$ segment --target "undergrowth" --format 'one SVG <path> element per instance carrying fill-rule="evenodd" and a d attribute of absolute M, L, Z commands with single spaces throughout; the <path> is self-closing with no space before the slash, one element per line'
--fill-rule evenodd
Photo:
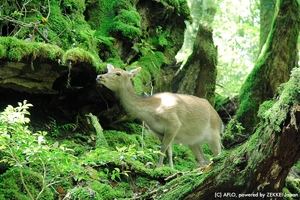
<path fill-rule="evenodd" d="M 59 130 L 73 128 L 73 125 L 58 126 L 52 117 L 55 128 L 48 136 L 46 131 L 31 132 L 30 127 L 29 109 L 32 105 L 25 100 L 16 107 L 9 105 L 0 115 L 0 164 L 6 164 L 7 167 L 0 174 L 0 199 L 9 199 L 13 196 L 17 199 L 56 199 L 66 197 L 71 197 L 68 199 L 99 199 L 132 198 L 134 194 L 149 192 L 157 186 L 158 182 L 164 181 L 165 178 L 177 172 L 167 167 L 163 167 L 159 169 L 155 169 L 156 163 L 160 154 L 159 149 L 159 141 L 151 134 L 146 132 L 144 138 L 137 134 L 128 135 L 123 132 L 111 131 L 106 131 L 105 135 L 109 141 L 109 148 L 88 148 L 79 146 L 74 139 L 66 140 L 58 140 Z M 189 170 L 195 166 L 195 162 L 188 148 L 184 146 L 176 145 L 174 148 L 174 160 L 175 168 L 184 171 Z M 131 126 L 134 131 L 141 131 L 141 126 Z M 145 138 L 146 142 L 143 147 L 140 144 Z"/>

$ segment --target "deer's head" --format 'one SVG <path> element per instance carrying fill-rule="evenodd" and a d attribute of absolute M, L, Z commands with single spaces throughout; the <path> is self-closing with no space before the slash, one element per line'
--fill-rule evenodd
<path fill-rule="evenodd" d="M 98 75 L 96 79 L 97 83 L 105 85 L 107 88 L 113 91 L 117 91 L 121 89 L 126 89 L 127 85 L 132 83 L 131 82 L 130 79 L 134 77 L 141 69 L 141 67 L 128 71 L 122 70 L 124 69 L 116 68 L 110 64 L 107 65 L 108 72 L 105 74 Z"/>

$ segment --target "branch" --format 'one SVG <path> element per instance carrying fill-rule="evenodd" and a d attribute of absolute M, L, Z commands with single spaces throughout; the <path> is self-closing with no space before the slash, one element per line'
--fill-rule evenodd
<path fill-rule="evenodd" d="M 48 13 L 46 18 L 48 19 L 50 15 L 51 11 L 50 6 L 50 0 L 48 0 L 48 6 L 49 8 Z"/>
<path fill-rule="evenodd" d="M 47 42 L 51 44 L 53 44 L 52 41 L 51 41 L 44 36 L 35 25 L 34 27 L 33 27 L 35 31 L 37 31 L 38 34 Z"/>
<path fill-rule="evenodd" d="M 21 26 L 29 28 L 33 28 L 35 32 L 36 31 L 46 42 L 53 44 L 52 41 L 51 41 L 44 36 L 39 30 L 37 27 L 39 24 L 40 26 L 40 22 L 35 22 L 25 23 L 21 21 L 15 19 L 9 16 L 7 16 L 1 15 L 0 18 L 4 19 L 15 24 L 17 24 Z"/>
<path fill-rule="evenodd" d="M 9 16 L 1 15 L 0 18 L 4 19 L 8 21 L 19 25 L 25 27 L 30 28 L 34 28 L 34 26 L 41 24 L 38 22 L 36 23 L 32 22 L 28 23 L 30 24 L 22 22 L 13 18 Z"/>

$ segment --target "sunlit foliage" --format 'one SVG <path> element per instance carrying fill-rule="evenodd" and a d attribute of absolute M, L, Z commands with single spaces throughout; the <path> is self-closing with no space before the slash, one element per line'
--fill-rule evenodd
<path fill-rule="evenodd" d="M 259 1 L 255 0 L 245 1 L 241 0 L 235 1 L 223 0 L 219 2 L 219 7 L 217 11 L 213 25 L 214 41 L 218 48 L 218 75 L 217 84 L 218 82 L 217 92 L 227 96 L 233 96 L 237 94 L 243 81 L 252 69 L 259 52 Z"/>

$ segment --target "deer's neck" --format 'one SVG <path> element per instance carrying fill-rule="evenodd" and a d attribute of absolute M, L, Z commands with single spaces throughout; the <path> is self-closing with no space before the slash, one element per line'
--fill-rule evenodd
<path fill-rule="evenodd" d="M 134 89 L 132 83 L 128 84 L 122 89 L 116 92 L 116 94 L 119 98 L 122 105 L 128 113 L 134 117 L 141 118 L 139 119 L 144 120 L 144 116 L 147 115 L 147 110 L 148 98 L 141 97 L 141 96 L 136 93 Z"/>

